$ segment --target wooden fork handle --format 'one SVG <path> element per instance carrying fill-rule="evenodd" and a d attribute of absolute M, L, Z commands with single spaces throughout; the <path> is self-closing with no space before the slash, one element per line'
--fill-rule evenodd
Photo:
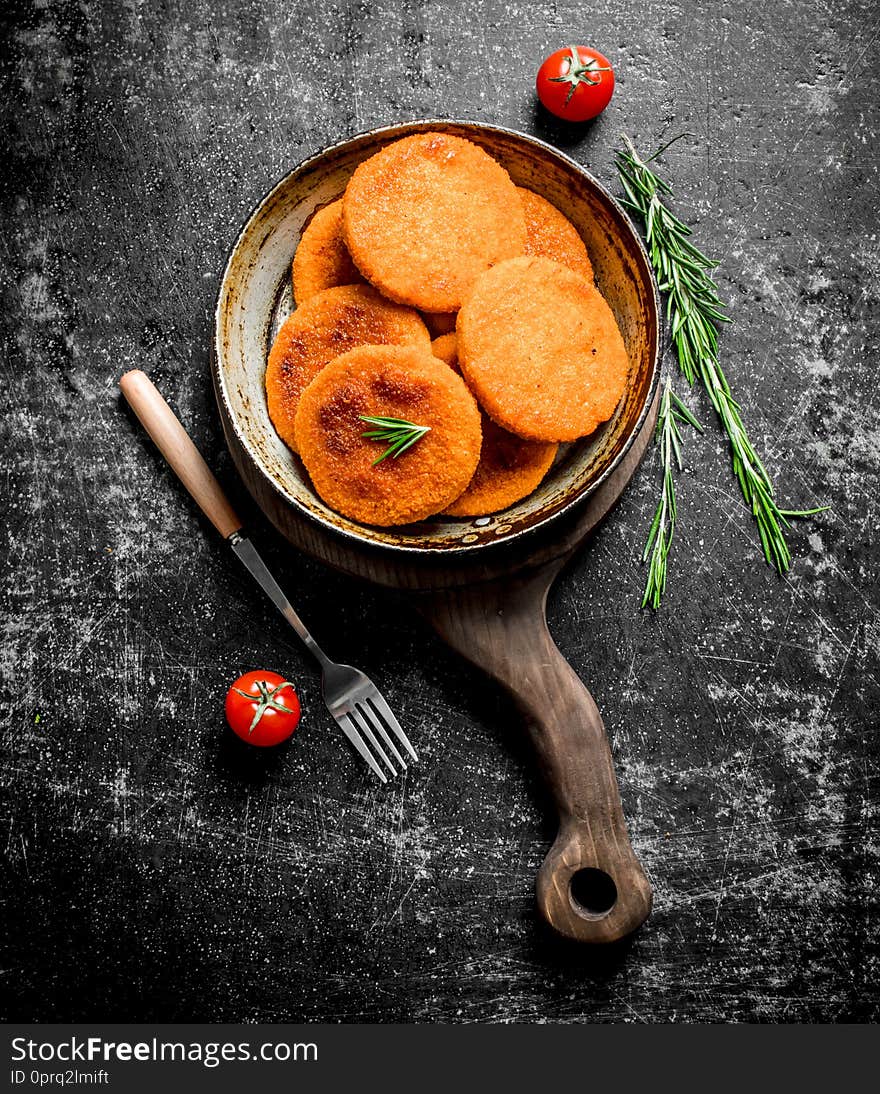
<path fill-rule="evenodd" d="M 560 563 L 525 578 L 438 593 L 422 608 L 443 638 L 469 660 L 492 675 L 511 693 L 523 713 L 547 784 L 555 800 L 559 818 L 559 832 L 537 877 L 537 900 L 543 916 L 556 931 L 570 939 L 591 943 L 613 942 L 632 932 L 650 915 L 653 891 L 631 847 L 605 729 L 593 698 L 553 642 L 546 625 L 545 605 L 547 592 Z"/>
<path fill-rule="evenodd" d="M 119 383 L 123 394 L 143 426 L 186 489 L 221 535 L 226 539 L 241 528 L 242 524 L 217 481 L 181 423 L 155 386 L 142 370 L 132 370 L 123 375 Z"/>

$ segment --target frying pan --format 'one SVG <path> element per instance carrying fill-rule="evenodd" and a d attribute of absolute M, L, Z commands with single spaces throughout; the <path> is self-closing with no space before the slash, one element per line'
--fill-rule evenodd
<path fill-rule="evenodd" d="M 258 505 L 295 547 L 348 574 L 410 592 L 444 641 L 507 688 L 522 710 L 559 817 L 559 832 L 536 878 L 539 909 L 552 928 L 570 939 L 594 943 L 615 941 L 638 927 L 651 911 L 652 889 L 630 845 L 606 733 L 594 700 L 552 641 L 547 628 L 545 604 L 549 586 L 567 559 L 611 508 L 635 470 L 649 440 L 657 409 L 659 321 L 656 288 L 645 252 L 628 218 L 603 187 L 575 162 L 539 140 L 495 126 L 435 120 L 381 128 L 340 143 L 303 162 L 279 182 L 254 210 L 233 246 L 221 282 L 214 320 L 212 352 L 215 390 L 224 431 L 235 465 Z M 317 497 L 299 460 L 276 435 L 267 412 L 263 379 L 268 349 L 281 322 L 293 308 L 289 266 L 303 228 L 315 211 L 340 196 L 355 166 L 389 142 L 425 130 L 448 132 L 479 144 L 507 169 L 515 183 L 541 193 L 570 219 L 586 242 L 599 286 L 615 314 L 632 366 L 627 391 L 612 420 L 589 438 L 566 447 L 540 487 L 529 497 L 492 518 L 437 518 L 404 528 L 384 529 L 360 525 L 332 511 Z"/>

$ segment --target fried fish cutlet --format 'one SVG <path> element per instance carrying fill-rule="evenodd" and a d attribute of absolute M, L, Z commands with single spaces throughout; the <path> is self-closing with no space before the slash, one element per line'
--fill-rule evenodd
<path fill-rule="evenodd" d="M 482 418 L 483 441 L 479 464 L 467 488 L 444 512 L 448 516 L 476 517 L 499 512 L 528 496 L 540 483 L 553 463 L 559 446 L 554 443 L 525 440 L 503 429 L 484 414 Z"/>
<path fill-rule="evenodd" d="M 524 212 L 515 187 L 505 169 L 478 146 L 462 138 L 434 131 L 407 137 L 390 144 L 359 165 L 350 179 L 343 198 L 343 230 L 348 249 L 361 273 L 388 297 L 428 312 L 456 312 L 477 277 L 499 261 L 524 253 L 526 235 Z"/>
<path fill-rule="evenodd" d="M 481 412 L 483 439 L 479 463 L 473 477 L 462 495 L 443 511 L 446 515 L 476 517 L 494 513 L 506 508 L 530 494 L 540 483 L 552 464 L 558 449 L 558 444 L 522 439 L 503 429 Z M 433 354 L 458 372 L 457 337 L 452 333 L 435 338 L 431 344 Z"/>
<path fill-rule="evenodd" d="M 549 258 L 570 267 L 574 272 L 582 274 L 591 283 L 594 279 L 592 265 L 585 245 L 580 235 L 568 219 L 554 206 L 540 195 L 522 187 L 516 188 L 522 202 L 526 226 L 526 236 L 525 255 Z"/>
<path fill-rule="evenodd" d="M 459 360 L 463 376 L 486 413 L 500 426 L 529 440 L 570 441 L 588 435 L 611 416 L 625 391 L 629 367 L 626 349 L 612 311 L 594 285 L 561 264 L 543 257 L 523 257 L 505 261 L 483 275 L 458 315 L 457 327 Z"/>
<path fill-rule="evenodd" d="M 452 332 L 451 333 L 443 334 L 433 339 L 431 343 L 431 349 L 433 354 L 455 370 L 460 371 L 458 367 L 457 338 L 456 333 Z"/>
<path fill-rule="evenodd" d="M 293 296 L 298 306 L 316 293 L 332 287 L 362 283 L 364 279 L 357 269 L 346 247 L 342 232 L 342 201 L 339 199 L 315 213 L 303 232 L 292 263 Z"/>
<path fill-rule="evenodd" d="M 481 444 L 480 412 L 460 376 L 422 347 L 364 346 L 342 354 L 317 375 L 302 394 L 295 422 L 297 444 L 316 491 L 329 507 L 359 522 L 382 526 L 409 524 L 440 512 L 464 491 L 478 464 Z M 430 429 L 413 445 L 397 457 L 390 456 L 376 463 L 388 445 L 362 435 L 374 428 L 360 416 L 399 418 Z"/>
<path fill-rule="evenodd" d="M 269 355 L 265 378 L 268 408 L 273 425 L 286 444 L 296 452 L 294 421 L 299 400 L 308 383 L 333 359 L 356 346 L 383 344 L 417 345 L 427 352 L 430 348 L 430 335 L 416 312 L 385 299 L 368 285 L 333 287 L 315 294 L 294 311 L 279 330 Z"/>

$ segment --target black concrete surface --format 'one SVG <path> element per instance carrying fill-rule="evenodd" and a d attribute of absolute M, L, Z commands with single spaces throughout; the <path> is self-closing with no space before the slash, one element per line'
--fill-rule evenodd
<path fill-rule="evenodd" d="M 712 2 L 403 2 L 43 3 L 3 5 L 2 490 L 3 911 L 2 1017 L 21 1020 L 638 1021 L 874 1021 L 879 1015 L 877 926 L 878 484 L 878 7 L 876 3 Z M 647 152 L 683 129 L 691 132 L 659 161 L 701 246 L 721 261 L 717 276 L 735 322 L 722 335 L 722 359 L 784 504 L 830 503 L 833 511 L 794 529 L 792 571 L 781 578 L 763 564 L 706 397 L 675 384 L 707 427 L 704 437 L 687 436 L 667 600 L 656 615 L 640 611 L 640 550 L 659 486 L 653 451 L 613 516 L 557 584 L 550 605 L 551 627 L 564 653 L 593 689 L 611 732 L 631 836 L 657 890 L 654 917 L 627 946 L 588 952 L 559 943 L 537 921 L 532 883 L 553 831 L 514 708 L 441 645 L 407 604 L 333 574 L 285 546 L 244 493 L 225 450 L 209 384 L 209 318 L 224 256 L 246 212 L 275 179 L 310 152 L 373 125 L 428 116 L 462 117 L 508 125 L 558 144 L 614 189 L 613 153 L 624 130 Z M 313 666 L 164 467 L 116 393 L 121 372 L 144 367 L 173 404 L 233 497 L 282 582 L 328 649 L 378 680 L 423 754 L 422 764 L 396 786 L 377 788 L 324 715 Z M 570 130 L 535 107 L 532 76 L 545 53 L 574 39 L 597 46 L 617 65 L 618 87 L 610 109 L 593 125 Z M 277 668 L 298 683 L 306 714 L 293 745 L 265 756 L 237 745 L 223 725 L 222 695 L 240 670 Z"/>

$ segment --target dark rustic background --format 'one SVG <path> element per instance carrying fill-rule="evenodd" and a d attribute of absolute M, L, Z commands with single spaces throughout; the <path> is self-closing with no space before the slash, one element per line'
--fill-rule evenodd
<path fill-rule="evenodd" d="M 43 3 L 4 5 L 3 82 L 3 557 L 10 565 L 3 593 L 3 1017 L 22 1019 L 446 1021 L 866 1020 L 879 1017 L 877 920 L 878 490 L 878 4 L 781 0 L 503 3 L 344 2 Z M 276 179 L 309 152 L 377 124 L 435 115 L 499 122 L 557 143 L 614 189 L 613 152 L 623 129 L 647 152 L 682 129 L 692 132 L 660 161 L 702 246 L 722 260 L 718 276 L 735 321 L 723 334 L 723 360 L 785 504 L 831 503 L 833 512 L 796 528 L 792 572 L 781 579 L 763 565 L 705 397 L 687 397 L 709 429 L 688 439 L 668 597 L 657 615 L 640 612 L 640 549 L 659 484 L 652 454 L 607 525 L 556 585 L 550 623 L 561 648 L 594 691 L 611 733 L 634 843 L 656 888 L 656 913 L 629 946 L 590 953 L 556 942 L 536 919 L 532 880 L 553 834 L 513 708 L 441 645 L 408 606 L 329 572 L 287 548 L 243 493 L 224 448 L 208 376 L 209 317 L 224 257 L 245 214 Z M 230 491 L 291 596 L 333 655 L 363 666 L 382 686 L 425 758 L 406 780 L 381 790 L 349 752 L 322 710 L 314 667 L 219 543 L 118 400 L 117 378 L 134 365 L 148 371 L 169 398 Z M 610 108 L 596 124 L 569 131 L 535 108 L 532 76 L 545 53 L 572 40 L 596 45 L 617 65 L 618 87 Z M 224 726 L 221 700 L 233 676 L 254 666 L 280 669 L 300 685 L 306 716 L 293 746 L 265 756 L 238 746 Z"/>

